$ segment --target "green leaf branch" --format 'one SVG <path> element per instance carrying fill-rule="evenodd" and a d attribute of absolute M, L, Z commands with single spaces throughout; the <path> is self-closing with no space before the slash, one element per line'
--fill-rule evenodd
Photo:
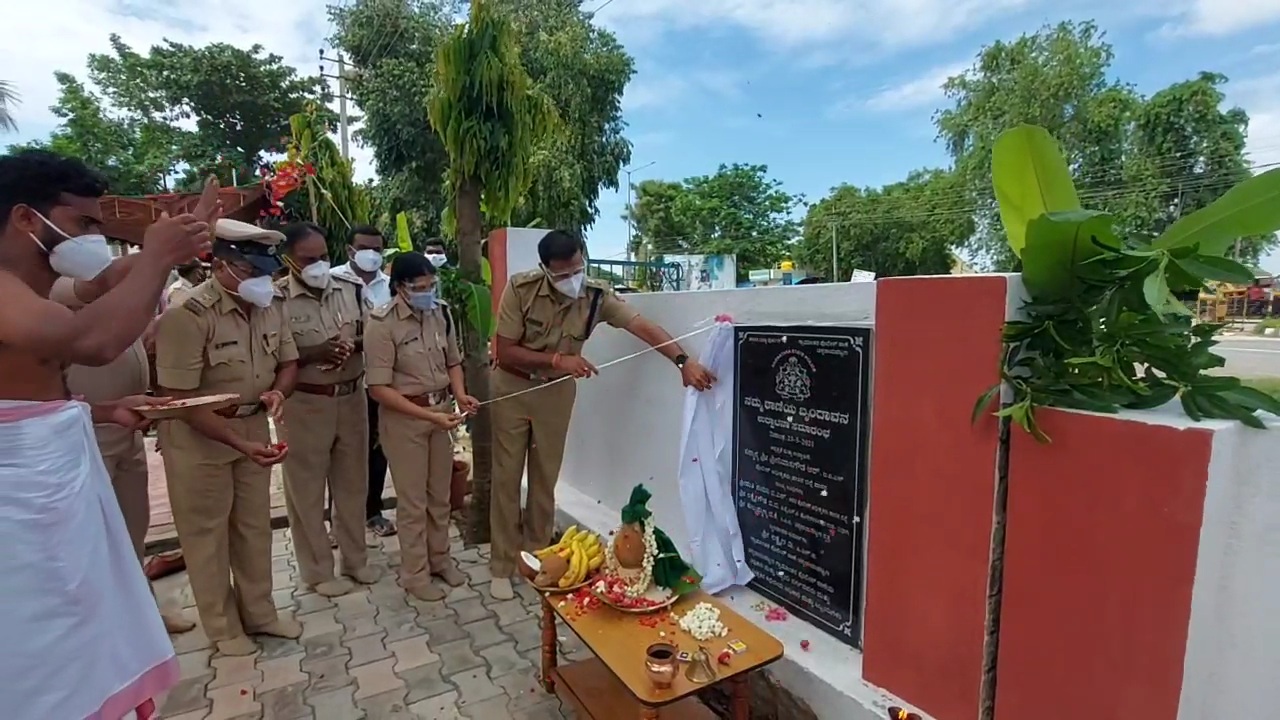
<path fill-rule="evenodd" d="M 1258 411 L 1280 415 L 1280 400 L 1243 385 L 1238 378 L 1210 373 L 1226 363 L 1214 350 L 1219 325 L 1199 321 L 1178 296 L 1188 292 L 1194 297 L 1207 281 L 1252 282 L 1252 270 L 1222 255 L 1238 236 L 1280 229 L 1280 169 L 1248 178 L 1213 203 L 1171 225 L 1167 232 L 1149 243 L 1117 237 L 1110 215 L 1081 209 L 1068 170 L 1054 139 L 1040 127 L 1020 126 L 1007 131 L 994 146 L 992 168 L 996 197 L 1001 199 L 1000 213 L 1013 249 L 1023 262 L 1023 282 L 1030 300 L 1022 306 L 1023 318 L 1007 322 L 1002 333 L 1006 349 L 1000 382 L 978 398 L 973 415 L 975 420 L 999 401 L 1002 387 L 1009 387 L 1010 399 L 993 412 L 998 417 L 1006 417 L 1042 442 L 1049 442 L 1035 415 L 1040 407 L 1058 407 L 1105 413 L 1159 407 L 1178 399 L 1187 416 L 1196 421 L 1210 418 L 1236 420 L 1256 429 L 1265 426 Z"/>

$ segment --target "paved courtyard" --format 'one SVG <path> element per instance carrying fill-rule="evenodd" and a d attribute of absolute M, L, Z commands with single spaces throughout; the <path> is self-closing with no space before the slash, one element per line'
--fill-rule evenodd
<path fill-rule="evenodd" d="M 333 600 L 314 594 L 299 584 L 287 530 L 276 531 L 273 547 L 275 599 L 281 611 L 293 611 L 305 630 L 299 640 L 259 638 L 263 650 L 251 657 L 229 657 L 212 654 L 201 628 L 174 638 L 184 679 L 159 703 L 161 717 L 170 720 L 301 720 L 396 720 L 469 718 L 473 720 L 557 720 L 575 717 L 573 712 L 542 691 L 537 680 L 540 644 L 539 597 L 529 585 L 520 582 L 516 599 L 499 603 L 488 596 L 487 546 L 465 549 L 453 530 L 453 555 L 471 582 L 454 590 L 444 602 L 424 603 L 409 598 L 396 584 L 394 573 L 399 561 L 399 538 L 371 539 L 370 561 L 385 573 L 379 583 Z M 197 619 L 185 572 L 157 581 L 156 588 L 166 607 L 183 606 L 191 619 Z M 589 653 L 571 633 L 560 638 L 562 652 L 577 660 Z"/>

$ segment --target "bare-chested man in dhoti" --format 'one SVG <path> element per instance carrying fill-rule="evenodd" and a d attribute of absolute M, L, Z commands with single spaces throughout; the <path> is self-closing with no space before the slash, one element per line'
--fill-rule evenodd
<path fill-rule="evenodd" d="M 143 419 L 131 409 L 146 402 L 136 397 L 92 407 L 69 397 L 64 379 L 66 364 L 104 365 L 122 354 L 146 330 L 173 266 L 187 262 L 210 248 L 207 224 L 190 215 L 161 219 L 149 228 L 141 252 L 115 262 L 101 233 L 102 215 L 99 199 L 107 190 L 105 181 L 79 161 L 40 150 L 0 156 L 0 383 L 0 571 L 0 705 L 7 720 L 146 717 L 155 705 L 151 700 L 178 680 L 177 661 L 133 548 L 92 430 L 94 421 L 139 427 Z M 110 289 L 77 312 L 47 299 L 58 276 L 91 281 L 110 272 Z"/>

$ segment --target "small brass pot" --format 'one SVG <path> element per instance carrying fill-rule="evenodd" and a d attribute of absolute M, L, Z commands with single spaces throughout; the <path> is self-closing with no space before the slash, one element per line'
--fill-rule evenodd
<path fill-rule="evenodd" d="M 656 689 L 666 689 L 671 687 L 678 669 L 678 650 L 675 646 L 665 643 L 650 645 L 646 651 L 645 665 L 648 678 Z"/>

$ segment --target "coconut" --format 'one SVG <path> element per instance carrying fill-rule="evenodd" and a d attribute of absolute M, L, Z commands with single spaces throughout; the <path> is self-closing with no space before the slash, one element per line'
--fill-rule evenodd
<path fill-rule="evenodd" d="M 519 569 L 520 573 L 526 580 L 533 581 L 541 569 L 541 561 L 534 555 L 530 553 L 522 551 L 519 556 Z"/>
<path fill-rule="evenodd" d="M 540 587 L 551 587 L 557 584 L 560 579 L 569 571 L 569 562 L 558 554 L 551 554 L 542 560 L 540 569 L 533 581 L 534 585 Z"/>
<path fill-rule="evenodd" d="M 647 551 L 642 527 L 637 524 L 626 524 L 619 529 L 614 538 L 614 554 L 619 566 L 626 569 L 635 569 L 643 566 L 645 557 Z"/>

